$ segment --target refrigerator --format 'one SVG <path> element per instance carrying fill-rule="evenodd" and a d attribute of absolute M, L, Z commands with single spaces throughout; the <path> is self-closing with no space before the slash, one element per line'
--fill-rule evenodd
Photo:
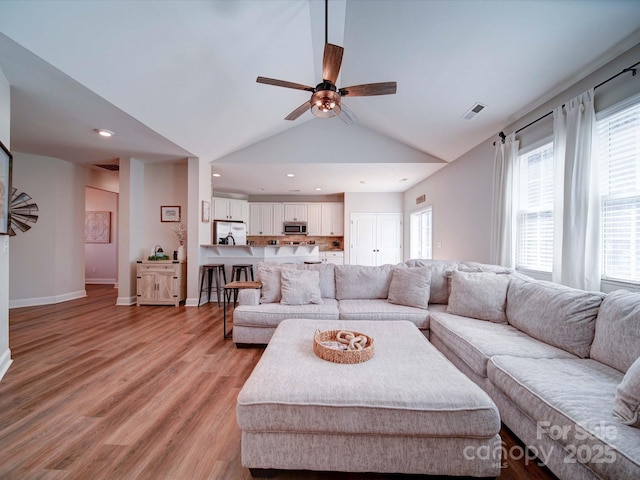
<path fill-rule="evenodd" d="M 213 238 L 212 244 L 221 245 L 219 244 L 238 245 L 247 245 L 247 227 L 244 222 L 222 221 L 213 221 Z"/>

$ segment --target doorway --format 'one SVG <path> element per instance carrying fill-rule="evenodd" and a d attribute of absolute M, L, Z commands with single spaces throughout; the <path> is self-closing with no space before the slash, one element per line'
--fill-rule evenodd
<path fill-rule="evenodd" d="M 113 192 L 85 186 L 85 284 L 112 284 L 117 289 L 117 254 L 118 248 L 117 239 L 118 211 L 118 194 Z"/>

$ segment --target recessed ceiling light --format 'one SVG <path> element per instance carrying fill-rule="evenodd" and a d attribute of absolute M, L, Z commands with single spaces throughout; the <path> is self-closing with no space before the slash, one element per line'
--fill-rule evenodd
<path fill-rule="evenodd" d="M 314 190 L 318 191 L 321 191 L 323 189 L 319 187 Z"/>
<path fill-rule="evenodd" d="M 215 173 L 211 176 L 216 177 L 221 177 L 221 174 L 217 173 Z"/>
<path fill-rule="evenodd" d="M 405 182 L 409 179 L 405 178 L 403 178 L 399 180 L 399 183 Z"/>
<path fill-rule="evenodd" d="M 96 132 L 100 135 L 104 137 L 112 137 L 114 134 L 114 132 L 106 129 L 95 129 Z"/>
<path fill-rule="evenodd" d="M 291 173 L 289 173 L 285 176 L 292 178 L 293 177 L 295 177 L 295 175 Z"/>

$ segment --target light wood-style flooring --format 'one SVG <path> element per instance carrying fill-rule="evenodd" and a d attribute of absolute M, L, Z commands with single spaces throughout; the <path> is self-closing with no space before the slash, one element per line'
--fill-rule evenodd
<path fill-rule="evenodd" d="M 0 384 L 0 480 L 110 479 L 179 480 L 220 479 L 240 480 L 252 478 L 240 461 L 240 432 L 235 419 L 236 396 L 263 352 L 260 348 L 236 349 L 231 340 L 222 340 L 222 309 L 213 303 L 198 308 L 143 306 L 115 306 L 116 292 L 111 286 L 88 286 L 88 298 L 53 305 L 10 310 L 10 346 L 14 362 Z M 509 460 L 499 479 L 554 479 L 552 475 L 532 462 Z M 384 479 L 413 477 L 387 475 L 281 472 L 276 479 Z M 507 429 L 502 430 L 507 449 L 518 445 Z"/>

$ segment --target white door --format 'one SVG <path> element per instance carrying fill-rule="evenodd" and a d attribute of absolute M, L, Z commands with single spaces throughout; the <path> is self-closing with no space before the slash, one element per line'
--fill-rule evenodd
<path fill-rule="evenodd" d="M 377 223 L 375 214 L 352 214 L 351 221 L 350 255 L 349 260 L 350 264 L 375 266 L 377 261 L 376 248 L 377 236 L 376 225 Z"/>
<path fill-rule="evenodd" d="M 378 265 L 389 264 L 396 264 L 402 262 L 402 214 L 377 214 L 377 237 L 376 248 L 378 255 Z"/>
<path fill-rule="evenodd" d="M 352 264 L 375 266 L 386 264 L 394 264 L 402 262 L 402 214 L 351 214 L 351 223 L 350 262 Z"/>

